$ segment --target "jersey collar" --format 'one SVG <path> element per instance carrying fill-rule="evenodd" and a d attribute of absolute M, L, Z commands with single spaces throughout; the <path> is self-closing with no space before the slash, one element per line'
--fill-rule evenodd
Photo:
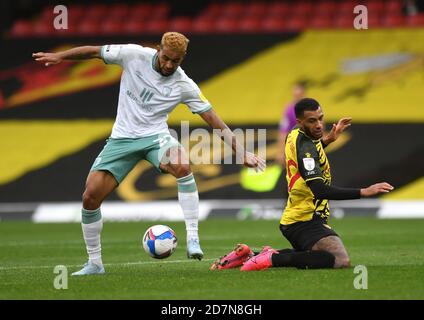
<path fill-rule="evenodd" d="M 310 137 L 303 131 L 299 128 L 298 129 L 300 133 L 301 133 L 310 139 L 314 142 L 318 142 L 322 139 L 314 139 Z"/>
<path fill-rule="evenodd" d="M 161 76 L 163 75 L 161 74 L 160 73 L 156 68 L 156 66 L 158 58 L 158 54 L 157 52 L 153 55 L 152 60 L 152 65 L 151 63 L 152 68 L 155 72 Z"/>
<path fill-rule="evenodd" d="M 172 77 L 177 71 L 177 70 L 173 73 L 171 75 L 167 76 L 162 75 L 157 69 L 156 67 L 158 58 L 158 54 L 157 52 L 153 55 L 152 59 L 152 63 L 151 66 L 154 72 L 158 75 L 166 79 L 168 79 Z"/>

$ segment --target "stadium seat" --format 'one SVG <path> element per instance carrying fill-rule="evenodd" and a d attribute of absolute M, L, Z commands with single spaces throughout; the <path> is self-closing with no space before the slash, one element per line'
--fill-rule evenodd
<path fill-rule="evenodd" d="M 235 18 L 239 17 L 243 14 L 244 10 L 244 6 L 240 3 L 236 2 L 228 2 L 230 3 L 223 4 L 220 11 L 220 16 L 222 17 Z"/>
<path fill-rule="evenodd" d="M 51 19 L 53 17 L 54 13 L 54 6 L 50 5 L 46 5 L 42 10 L 39 16 L 38 15 L 38 19 L 43 20 L 50 18 Z"/>
<path fill-rule="evenodd" d="M 233 33 L 237 31 L 238 29 L 238 19 L 226 17 L 225 17 L 218 19 L 215 24 L 215 31 L 219 33 Z"/>
<path fill-rule="evenodd" d="M 38 36 L 54 36 L 56 31 L 50 19 L 46 19 L 42 20 L 37 20 L 33 25 L 33 32 L 32 30 L 33 35 Z"/>
<path fill-rule="evenodd" d="M 377 19 L 380 23 L 384 17 L 384 13 L 382 12 L 376 12 L 370 11 L 372 12 L 368 12 L 368 21 L 377 21 Z"/>
<path fill-rule="evenodd" d="M 277 17 L 283 17 L 287 16 L 287 15 L 290 10 L 290 5 L 284 2 L 276 2 L 269 4 L 267 7 L 267 11 L 265 16 L 266 18 Z"/>
<path fill-rule="evenodd" d="M 106 20 L 105 22 L 101 24 L 100 29 L 100 30 L 102 34 L 111 35 L 116 35 L 122 33 L 123 29 L 123 25 L 120 20 L 115 18 L 115 19 Z"/>
<path fill-rule="evenodd" d="M 331 17 L 314 17 L 308 26 L 309 28 L 320 29 L 327 28 L 331 28 L 333 23 Z"/>
<path fill-rule="evenodd" d="M 166 19 L 169 14 L 170 8 L 170 7 L 167 3 L 161 2 L 163 3 L 154 4 L 151 9 L 151 13 L 150 13 L 149 17 L 153 19 L 162 19 L 162 20 Z"/>
<path fill-rule="evenodd" d="M 315 8 L 314 6 L 313 14 L 316 15 L 327 16 L 332 15 L 334 14 L 337 8 L 337 4 L 333 1 L 324 0 L 319 2 L 318 3 Z"/>
<path fill-rule="evenodd" d="M 385 27 L 398 27 L 403 26 L 404 22 L 404 17 L 401 15 L 386 15 L 382 20 L 382 26 Z"/>
<path fill-rule="evenodd" d="M 137 3 L 139 4 L 135 4 L 130 10 L 129 15 L 132 19 L 143 19 L 147 17 L 151 14 L 152 10 L 152 5 L 148 3 Z"/>
<path fill-rule="evenodd" d="M 97 20 L 85 19 L 79 24 L 77 29 L 79 34 L 84 35 L 96 35 L 96 34 L 101 32 L 100 24 Z"/>
<path fill-rule="evenodd" d="M 200 17 L 201 16 L 207 18 L 214 18 L 218 17 L 221 13 L 222 7 L 223 6 L 217 3 L 211 3 L 203 10 L 200 13 L 196 18 Z"/>
<path fill-rule="evenodd" d="M 289 15 L 297 17 L 303 17 L 308 16 L 314 12 L 314 7 L 310 2 L 304 1 L 298 1 L 300 2 L 295 2 L 291 7 L 291 9 L 289 13 Z"/>
<path fill-rule="evenodd" d="M 124 19 L 128 16 L 130 10 L 128 5 L 124 3 L 117 3 L 119 4 L 112 5 L 108 11 L 108 14 L 104 17 L 106 17 L 111 20 L 115 20 Z"/>
<path fill-rule="evenodd" d="M 13 25 L 10 31 L 11 36 L 16 37 L 27 37 L 31 35 L 32 35 L 33 27 L 31 22 L 27 20 L 17 20 Z"/>
<path fill-rule="evenodd" d="M 87 5 L 85 15 L 84 13 L 84 18 L 87 19 L 101 19 L 107 16 L 108 14 L 108 7 L 104 4 L 90 4 L 92 5 Z"/>
<path fill-rule="evenodd" d="M 307 26 L 307 21 L 306 17 L 304 17 L 300 16 L 300 17 L 293 16 L 288 19 L 286 24 L 285 29 L 289 31 L 299 31 L 305 29 Z"/>
<path fill-rule="evenodd" d="M 190 17 L 180 16 L 172 19 L 169 24 L 169 30 L 171 30 L 184 33 L 188 33 L 191 31 L 192 27 L 192 20 Z"/>
<path fill-rule="evenodd" d="M 424 14 L 420 13 L 422 14 L 412 15 L 414 16 L 408 16 L 406 19 L 406 25 L 410 27 L 419 27 L 424 26 Z"/>
<path fill-rule="evenodd" d="M 253 16 L 249 16 L 251 17 L 246 17 L 240 21 L 239 26 L 238 25 L 239 29 L 240 32 L 253 33 L 258 33 L 262 31 L 261 20 L 260 18 Z"/>
<path fill-rule="evenodd" d="M 262 18 L 266 15 L 267 11 L 267 6 L 265 3 L 257 2 L 253 2 L 245 6 L 243 14 L 245 17 L 256 18 Z"/>
<path fill-rule="evenodd" d="M 266 32 L 272 32 L 270 33 L 277 32 L 281 32 L 285 30 L 286 24 L 285 19 L 281 17 L 271 17 L 273 18 L 268 18 L 263 20 L 262 23 L 262 30 Z"/>
<path fill-rule="evenodd" d="M 403 14 L 402 13 L 402 2 L 399 0 L 388 0 L 386 4 L 385 11 L 386 14 L 395 15 Z"/>
<path fill-rule="evenodd" d="M 381 14 L 383 13 L 385 9 L 385 5 L 384 1 L 380 0 L 369 0 L 366 4 L 368 11 L 368 13 L 374 13 Z"/>
<path fill-rule="evenodd" d="M 382 26 L 380 17 L 376 16 L 370 16 L 372 17 L 368 17 L 368 28 L 378 28 Z"/>
<path fill-rule="evenodd" d="M 85 15 L 86 7 L 82 5 L 78 4 L 72 4 L 68 6 L 68 18 L 71 19 L 78 20 L 82 18 Z"/>
<path fill-rule="evenodd" d="M 133 18 L 127 21 L 124 21 L 122 28 L 122 32 L 124 33 L 131 34 L 142 34 L 142 33 L 145 29 L 145 22 L 140 18 Z"/>
<path fill-rule="evenodd" d="M 167 31 L 168 29 L 169 22 L 167 19 L 163 19 L 162 18 L 158 19 L 154 19 L 146 22 L 145 31 L 146 33 L 155 34 L 161 34 Z"/>
<path fill-rule="evenodd" d="M 68 25 L 68 29 L 64 30 L 58 30 L 60 31 L 56 32 L 57 36 L 75 36 L 79 34 L 78 29 L 81 19 L 80 18 L 76 16 L 75 19 L 73 16 L 69 16 Z"/>
<path fill-rule="evenodd" d="M 213 33 L 215 29 L 215 23 L 214 19 L 209 16 L 199 16 L 193 20 L 192 25 L 192 32 L 195 33 Z"/>
<path fill-rule="evenodd" d="M 344 1 L 339 3 L 337 8 L 336 10 L 337 14 L 353 14 L 354 7 L 358 4 L 357 3 L 353 1 Z"/>
<path fill-rule="evenodd" d="M 42 9 L 36 20 L 20 20 L 15 22 L 10 30 L 10 35 L 15 36 L 57 36 L 109 34 L 114 35 L 121 34 L 160 33 L 169 29 L 176 30 L 186 33 L 250 33 L 296 31 L 308 28 L 351 28 L 355 17 L 353 10 L 358 1 L 354 0 L 320 0 L 280 1 L 276 0 L 269 2 L 252 0 L 248 2 L 234 0 L 229 2 L 212 2 L 207 6 L 196 16 L 181 16 L 169 17 L 171 7 L 167 2 L 130 4 L 123 2 L 117 2 L 111 5 L 107 5 L 103 3 L 85 4 L 72 4 L 68 6 L 69 14 L 67 30 L 55 30 L 52 26 L 54 17 L 52 14 L 53 6 L 49 5 Z M 423 15 L 402 17 L 402 0 L 368 0 L 363 2 L 368 8 L 368 21 L 369 27 L 398 27 L 402 26 L 419 27 L 424 25 Z"/>
<path fill-rule="evenodd" d="M 350 15 L 339 15 L 335 20 L 333 26 L 337 28 L 352 28 L 353 26 L 353 22 L 354 18 L 353 14 L 348 14 Z"/>

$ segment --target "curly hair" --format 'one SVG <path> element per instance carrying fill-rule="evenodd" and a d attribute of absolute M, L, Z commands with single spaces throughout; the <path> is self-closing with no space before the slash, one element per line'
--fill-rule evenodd
<path fill-rule="evenodd" d="M 161 43 L 161 49 L 165 46 L 177 52 L 185 53 L 187 50 L 187 48 L 189 41 L 183 34 L 176 32 L 167 32 L 162 36 Z"/>

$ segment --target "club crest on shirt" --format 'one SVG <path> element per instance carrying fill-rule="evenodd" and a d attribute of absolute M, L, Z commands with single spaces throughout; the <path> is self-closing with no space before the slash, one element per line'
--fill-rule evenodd
<path fill-rule="evenodd" d="M 163 94 L 165 97 L 169 97 L 172 91 L 172 88 L 168 86 L 164 86 L 163 90 Z"/>
<path fill-rule="evenodd" d="M 303 163 L 306 170 L 310 171 L 314 169 L 315 167 L 315 162 L 314 158 L 303 158 Z"/>

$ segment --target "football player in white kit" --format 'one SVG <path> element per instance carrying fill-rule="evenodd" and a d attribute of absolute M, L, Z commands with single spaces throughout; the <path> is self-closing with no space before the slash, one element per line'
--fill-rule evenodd
<path fill-rule="evenodd" d="M 139 161 L 143 159 L 147 160 L 161 172 L 171 174 L 176 177 L 178 189 L 178 197 L 184 216 L 187 233 L 187 257 L 201 260 L 203 256 L 198 235 L 199 197 L 194 177 L 191 171 L 186 151 L 169 133 L 167 122 L 168 114 L 180 103 L 186 104 L 192 112 L 200 115 L 208 125 L 215 129 L 222 129 L 224 141 L 231 141 L 232 147 L 247 167 L 263 170 L 266 162 L 255 155 L 244 150 L 243 146 L 237 142 L 235 136 L 215 112 L 194 81 L 187 76 L 180 66 L 186 54 L 189 40 L 182 34 L 175 32 L 167 32 L 162 37 L 160 46 L 154 49 L 133 44 L 78 47 L 55 53 L 38 52 L 33 54 L 34 59 L 48 66 L 57 64 L 64 60 L 100 58 L 107 64 L 119 64 L 123 69 L 121 79 L 117 115 L 111 134 L 104 148 L 95 160 L 86 181 L 86 186 L 83 196 L 82 219 L 82 229 L 89 259 L 82 269 L 72 275 L 101 274 L 105 272 L 102 262 L 100 236 L 103 224 L 100 208 L 102 202 L 119 184 Z"/>

